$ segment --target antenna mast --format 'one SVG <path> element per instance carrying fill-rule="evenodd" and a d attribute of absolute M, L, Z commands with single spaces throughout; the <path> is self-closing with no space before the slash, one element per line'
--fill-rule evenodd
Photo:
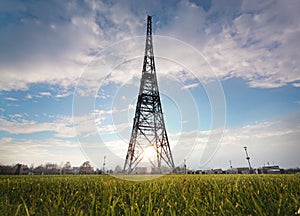
<path fill-rule="evenodd" d="M 147 26 L 145 50 L 142 73 L 139 92 L 130 140 L 124 166 L 123 171 L 127 173 L 132 173 L 140 163 L 146 161 L 152 168 L 152 173 L 161 173 L 161 167 L 167 167 L 172 171 L 175 169 L 165 125 L 157 82 L 152 39 L 152 23 L 151 16 L 147 16 Z M 148 153 L 152 151 L 151 155 Z"/>
<path fill-rule="evenodd" d="M 246 146 L 244 147 L 246 155 L 246 159 L 248 162 L 249 168 L 249 172 L 252 173 L 253 173 L 253 172 L 250 162 L 250 158 L 247 151 L 247 147 Z"/>

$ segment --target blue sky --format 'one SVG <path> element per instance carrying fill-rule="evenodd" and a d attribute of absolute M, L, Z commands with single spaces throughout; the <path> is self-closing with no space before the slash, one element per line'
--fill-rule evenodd
<path fill-rule="evenodd" d="M 243 146 L 248 146 L 252 164 L 256 167 L 269 163 L 278 164 L 283 167 L 300 167 L 299 153 L 300 127 L 300 71 L 298 46 L 300 46 L 299 1 L 148 1 L 1 1 L 0 8 L 0 164 L 24 163 L 37 165 L 52 162 L 60 164 L 70 161 L 72 165 L 79 165 L 88 160 L 100 168 L 105 154 L 107 158 L 107 166 L 112 169 L 117 165 L 123 166 L 129 140 L 142 66 L 146 14 L 153 14 L 154 50 L 158 79 L 166 125 L 176 165 L 181 165 L 186 158 L 189 168 L 228 168 L 231 159 L 233 166 L 247 166 Z"/>

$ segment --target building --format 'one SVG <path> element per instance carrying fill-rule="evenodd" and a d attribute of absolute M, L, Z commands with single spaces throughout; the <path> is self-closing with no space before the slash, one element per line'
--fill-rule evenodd
<path fill-rule="evenodd" d="M 260 168 L 257 169 L 258 174 L 279 174 L 284 173 L 284 170 L 279 168 L 279 166 L 278 165 L 274 165 L 272 166 L 264 166 Z"/>
<path fill-rule="evenodd" d="M 135 174 L 148 174 L 155 173 L 155 169 L 152 167 L 136 167 L 134 171 Z"/>
<path fill-rule="evenodd" d="M 232 171 L 237 174 L 250 174 L 250 170 L 249 167 L 236 167 L 238 168 L 233 168 Z"/>

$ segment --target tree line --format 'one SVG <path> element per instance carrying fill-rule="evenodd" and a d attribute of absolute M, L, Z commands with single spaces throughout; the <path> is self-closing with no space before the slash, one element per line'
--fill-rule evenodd
<path fill-rule="evenodd" d="M 85 161 L 81 166 L 77 167 L 75 166 L 73 167 L 69 161 L 64 164 L 60 166 L 55 163 L 47 163 L 43 165 L 42 164 L 35 167 L 33 165 L 29 166 L 25 164 L 18 163 L 14 165 L 0 165 L 0 174 L 5 175 L 46 175 L 53 174 L 51 175 L 70 174 L 99 174 L 110 173 L 114 172 L 112 170 L 108 170 L 104 171 L 97 168 L 95 169 L 91 164 L 89 161 Z"/>

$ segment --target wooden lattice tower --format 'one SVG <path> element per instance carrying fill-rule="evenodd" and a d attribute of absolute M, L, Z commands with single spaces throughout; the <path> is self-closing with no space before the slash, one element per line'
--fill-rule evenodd
<path fill-rule="evenodd" d="M 152 33 L 152 25 L 151 16 L 147 16 L 147 29 L 145 51 L 142 73 L 138 98 L 133 124 L 131 136 L 127 153 L 124 166 L 124 171 L 127 173 L 132 173 L 137 168 L 141 161 L 147 160 L 152 167 L 152 172 L 161 173 L 163 167 L 173 171 L 174 169 L 174 164 L 166 130 L 162 109 L 157 81 L 153 50 Z M 154 149 L 155 157 L 144 158 L 148 156 L 144 153 L 150 148 Z"/>

